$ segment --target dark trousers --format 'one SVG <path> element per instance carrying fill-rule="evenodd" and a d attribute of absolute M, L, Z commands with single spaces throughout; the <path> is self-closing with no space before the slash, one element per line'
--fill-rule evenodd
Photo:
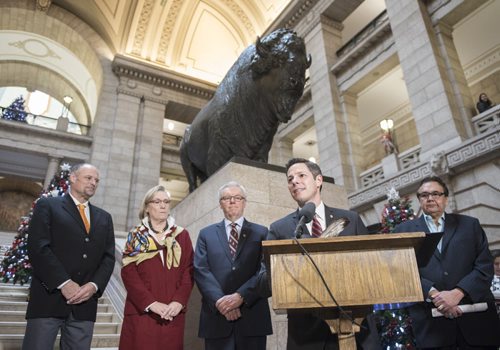
<path fill-rule="evenodd" d="M 76 320 L 71 313 L 67 318 L 36 318 L 27 320 L 27 326 L 22 347 L 23 350 L 53 350 L 56 339 L 59 330 L 61 331 L 60 350 L 90 350 L 93 333 L 94 323 L 95 322 Z"/>
<path fill-rule="evenodd" d="M 487 347 L 481 346 L 472 346 L 466 343 L 465 339 L 464 339 L 462 334 L 459 331 L 457 335 L 456 343 L 455 345 L 443 347 L 429 348 L 418 348 L 418 350 L 496 350 L 499 349 L 495 346 L 485 346 Z"/>
<path fill-rule="evenodd" d="M 266 350 L 266 336 L 255 336 L 241 337 L 243 336 L 236 337 L 233 332 L 229 337 L 223 338 L 219 338 L 205 339 L 205 350 Z"/>

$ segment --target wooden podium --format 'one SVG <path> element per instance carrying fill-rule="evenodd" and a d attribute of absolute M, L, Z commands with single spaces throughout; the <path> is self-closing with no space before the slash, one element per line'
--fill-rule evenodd
<path fill-rule="evenodd" d="M 347 313 L 340 313 L 313 264 L 293 239 L 263 241 L 264 256 L 271 284 L 273 309 L 279 311 L 300 310 L 313 312 L 326 321 L 333 332 L 338 334 L 340 350 L 356 350 L 355 333 L 359 331 L 359 324 L 366 315 L 371 312 L 373 304 L 381 304 L 401 302 L 423 302 L 423 297 L 415 252 L 425 239 L 425 232 L 412 233 L 347 236 L 328 238 L 304 239 L 299 240 L 317 265 L 327 285 L 337 302 Z M 358 325 L 352 323 L 350 319 L 355 319 Z"/>

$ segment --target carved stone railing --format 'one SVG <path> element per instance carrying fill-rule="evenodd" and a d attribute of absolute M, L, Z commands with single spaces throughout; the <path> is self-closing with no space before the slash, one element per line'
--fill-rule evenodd
<path fill-rule="evenodd" d="M 420 162 L 420 146 L 416 146 L 412 148 L 403 152 L 398 156 L 399 160 L 400 166 L 402 170 L 407 169 L 416 164 Z"/>
<path fill-rule="evenodd" d="M 359 211 L 369 207 L 374 203 L 385 197 L 388 189 L 392 187 L 404 194 L 416 189 L 423 177 L 431 175 L 433 171 L 431 167 L 431 159 L 427 159 L 397 173 L 390 177 L 376 182 L 353 193 L 348 194 L 349 207 Z M 443 153 L 443 157 L 444 167 L 449 171 L 459 171 L 460 169 L 473 167 L 479 164 L 490 161 L 497 158 L 500 150 L 500 126 L 498 125 L 483 133 L 465 141 L 459 145 Z M 379 177 L 384 176 L 379 174 Z"/>
<path fill-rule="evenodd" d="M 384 174 L 383 169 L 381 164 L 378 165 L 367 170 L 360 174 L 361 186 L 363 188 L 365 188 L 384 180 Z"/>
<path fill-rule="evenodd" d="M 385 180 L 386 176 L 383 165 L 379 164 L 360 174 L 360 180 L 362 188 L 366 188 L 381 182 Z M 398 165 L 393 165 L 399 169 L 404 170 L 409 168 L 420 162 L 419 158 L 420 156 L 420 146 L 416 146 L 399 154 L 397 159 Z"/>
<path fill-rule="evenodd" d="M 500 125 L 500 105 L 497 105 L 472 118 L 472 122 L 476 135 L 482 134 L 487 132 L 496 128 Z"/>

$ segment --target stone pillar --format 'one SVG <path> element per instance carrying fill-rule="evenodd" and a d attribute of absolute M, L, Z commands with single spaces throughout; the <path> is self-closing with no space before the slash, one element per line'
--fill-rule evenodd
<path fill-rule="evenodd" d="M 356 95 L 346 91 L 340 96 L 340 100 L 343 113 L 344 122 L 346 126 L 346 130 L 349 136 L 346 141 L 348 142 L 348 148 L 349 162 L 351 169 L 352 177 L 348 181 L 344 181 L 345 186 L 350 186 L 347 190 L 352 191 L 360 188 L 360 184 L 359 175 L 364 164 L 362 149 L 362 140 L 360 128 L 359 114 L 357 108 L 357 99 Z"/>
<path fill-rule="evenodd" d="M 58 170 L 59 164 L 62 158 L 54 156 L 49 156 L 49 161 L 45 178 L 43 186 L 44 189 L 47 189 L 51 182 L 51 181 Z"/>
<path fill-rule="evenodd" d="M 341 25 L 320 15 L 318 22 L 305 36 L 306 46 L 313 59 L 312 64 L 309 70 L 310 74 L 312 99 L 315 124 L 317 134 L 320 165 L 324 174 L 333 177 L 338 184 L 343 184 L 348 192 L 356 188 L 351 160 L 350 138 L 348 125 L 341 106 L 335 77 L 330 73 L 330 68 L 336 59 L 336 48 L 341 47 Z"/>
<path fill-rule="evenodd" d="M 163 127 L 163 122 L 165 111 L 165 105 L 146 99 L 140 111 L 137 127 L 135 151 L 134 158 L 132 180 L 133 185 L 131 188 L 129 206 L 127 218 L 127 227 L 130 228 L 137 224 L 140 205 L 145 194 L 151 187 L 158 185 L 160 176 L 162 149 Z"/>
<path fill-rule="evenodd" d="M 116 184 L 116 179 L 117 175 L 112 173 L 117 171 L 116 167 L 109 171 L 112 177 L 108 178 L 108 167 L 111 154 L 117 150 L 112 147 L 114 140 L 114 136 L 118 131 L 115 132 L 115 121 L 117 117 L 118 105 L 117 92 L 119 80 L 113 73 L 110 61 L 105 60 L 101 61 L 103 66 L 104 82 L 101 91 L 95 117 L 91 124 L 88 134 L 93 139 L 91 153 L 89 162 L 94 165 L 99 169 L 100 181 L 96 194 L 92 197 L 91 202 L 96 205 L 104 209 L 112 214 L 116 231 L 125 225 L 119 226 L 115 215 L 114 203 L 111 201 L 106 201 L 111 206 L 105 205 L 104 201 L 109 195 L 113 195 Z M 120 201 L 125 200 L 121 197 Z"/>
<path fill-rule="evenodd" d="M 271 149 L 269 155 L 268 163 L 273 164 L 280 166 L 284 166 L 289 159 L 293 157 L 293 141 L 285 137 L 278 140 L 275 138 Z"/>
<path fill-rule="evenodd" d="M 437 151 L 447 149 L 461 143 L 466 136 L 464 125 L 459 113 L 455 106 L 456 98 L 448 80 L 447 67 L 440 53 L 440 46 L 425 7 L 421 1 L 407 0 L 386 0 L 387 11 L 391 26 L 401 66 L 403 70 L 418 134 L 421 142 L 421 159 L 424 160 Z"/>
<path fill-rule="evenodd" d="M 129 201 L 132 185 L 135 148 L 139 115 L 140 97 L 129 95 L 119 91 L 115 98 L 117 102 L 113 121 L 114 129 L 108 132 L 109 148 L 105 149 L 94 149 L 93 157 L 107 159 L 106 164 L 102 165 L 106 170 L 106 174 L 101 174 L 103 188 L 98 189 L 101 194 L 105 194 L 102 205 L 105 209 L 111 213 L 114 222 L 115 230 L 127 231 L 127 217 L 129 210 Z"/>
<path fill-rule="evenodd" d="M 471 123 L 471 119 L 475 112 L 474 100 L 470 94 L 464 71 L 459 60 L 458 54 L 455 47 L 452 36 L 452 28 L 445 23 L 439 22 L 434 28 L 438 43 L 440 52 L 446 68 L 447 79 L 444 83 L 449 85 L 453 92 L 454 101 L 452 102 L 451 107 L 456 109 L 456 112 L 460 118 L 456 123 L 462 122 L 467 137 L 471 137 L 474 135 Z"/>

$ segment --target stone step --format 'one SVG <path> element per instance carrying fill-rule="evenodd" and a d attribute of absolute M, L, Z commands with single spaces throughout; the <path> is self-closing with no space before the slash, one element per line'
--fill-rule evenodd
<path fill-rule="evenodd" d="M 21 322 L 25 321 L 25 317 L 26 313 L 25 310 L 13 310 L 7 311 L 0 309 L 0 320 L 7 322 Z M 96 322 L 103 322 L 107 323 L 114 322 L 119 322 L 118 317 L 114 313 L 110 312 L 103 313 L 98 313 Z"/>
<path fill-rule="evenodd" d="M 27 301 L 28 296 L 26 292 L 10 291 L 0 291 L 0 301 L 18 301 L 16 302 Z"/>
<path fill-rule="evenodd" d="M 93 349 L 105 350 L 110 349 L 118 349 L 119 341 L 119 334 L 96 334 L 94 333 L 91 345 Z M 0 334 L 0 349 L 5 350 L 17 350 L 21 349 L 22 342 L 25 334 Z M 54 349 L 59 349 L 59 342 L 60 336 L 58 336 L 55 345 Z"/>
<path fill-rule="evenodd" d="M 29 285 L 24 285 L 8 283 L 0 283 L 0 292 L 24 292 L 28 295 Z"/>
<path fill-rule="evenodd" d="M 0 321 L 0 334 L 24 334 L 26 327 L 26 321 L 16 322 L 8 322 Z M 121 324 L 117 322 L 96 322 L 94 328 L 94 334 L 119 334 Z"/>
<path fill-rule="evenodd" d="M 23 302 L 11 301 L 0 301 L 0 310 L 9 311 L 21 311 L 25 312 L 27 308 L 27 304 L 29 304 L 25 301 Z"/>

